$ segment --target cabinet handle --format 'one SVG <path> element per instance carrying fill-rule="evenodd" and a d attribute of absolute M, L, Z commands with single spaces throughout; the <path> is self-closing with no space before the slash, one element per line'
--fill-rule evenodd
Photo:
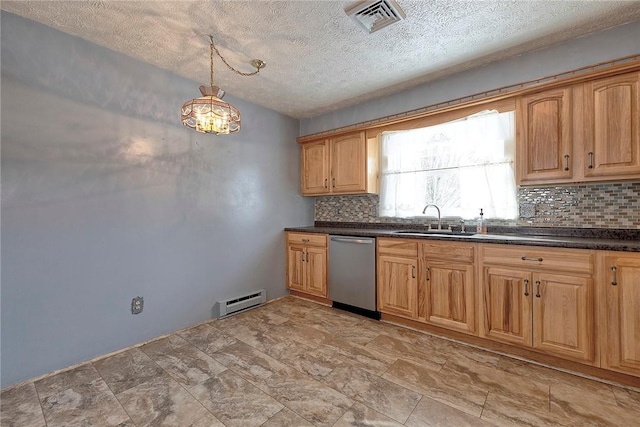
<path fill-rule="evenodd" d="M 328 188 L 328 180 L 326 177 L 324 180 L 324 187 L 325 189 Z"/>
<path fill-rule="evenodd" d="M 540 258 L 535 258 L 523 256 L 522 255 L 521 260 L 526 261 L 533 261 L 542 262 L 543 260 L 543 258 L 539 257 Z"/>
<path fill-rule="evenodd" d="M 592 152 L 588 152 L 589 162 L 588 167 L 589 169 L 593 169 L 593 157 L 594 153 Z"/>
<path fill-rule="evenodd" d="M 302 238 L 302 240 L 301 238 L 302 242 L 309 242 L 309 239 L 307 238 Z"/>
<path fill-rule="evenodd" d="M 565 166 L 564 170 L 567 171 L 569 171 L 569 157 L 570 157 L 569 155 L 565 155 L 564 157 L 565 161 Z"/>
<path fill-rule="evenodd" d="M 415 265 L 412 265 L 412 278 L 416 278 L 415 273 Z"/>
<path fill-rule="evenodd" d="M 426 267 L 426 280 L 429 281 L 430 279 L 430 267 Z"/>
<path fill-rule="evenodd" d="M 526 279 L 524 281 L 524 294 L 525 296 L 529 296 L 528 285 L 529 285 L 529 281 L 530 280 Z"/>
<path fill-rule="evenodd" d="M 334 189 L 336 185 L 335 184 L 335 178 L 332 178 L 332 186 Z"/>
<path fill-rule="evenodd" d="M 540 286 L 541 282 L 539 281 L 540 280 L 536 281 L 536 297 L 539 298 L 541 297 L 540 290 Z"/>
<path fill-rule="evenodd" d="M 305 262 L 305 253 L 307 252 L 303 251 L 302 254 L 302 261 Z"/>
<path fill-rule="evenodd" d="M 616 276 L 617 271 L 617 267 L 613 266 L 611 268 L 612 276 L 612 280 L 611 285 L 616 286 L 617 286 L 617 274 Z"/>

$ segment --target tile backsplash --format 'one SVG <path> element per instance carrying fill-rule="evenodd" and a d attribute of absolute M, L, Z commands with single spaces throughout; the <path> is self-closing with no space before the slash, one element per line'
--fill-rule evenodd
<path fill-rule="evenodd" d="M 597 228 L 640 229 L 640 182 L 628 182 L 626 183 L 604 183 L 541 187 L 523 187 L 518 189 L 519 218 L 514 220 L 487 220 L 488 225 L 496 225 Z M 424 221 L 411 218 L 387 218 L 378 216 L 379 195 L 329 196 L 317 197 L 315 201 L 315 221 L 382 223 L 401 223 L 410 224 Z M 468 226 L 473 221 L 467 221 Z"/>

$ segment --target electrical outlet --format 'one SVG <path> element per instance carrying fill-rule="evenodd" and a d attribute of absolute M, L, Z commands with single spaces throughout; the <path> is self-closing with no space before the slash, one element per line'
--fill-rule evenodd
<path fill-rule="evenodd" d="M 134 298 L 133 297 L 131 304 L 131 310 L 132 314 L 138 314 L 142 312 L 144 303 L 143 297 L 138 296 Z"/>

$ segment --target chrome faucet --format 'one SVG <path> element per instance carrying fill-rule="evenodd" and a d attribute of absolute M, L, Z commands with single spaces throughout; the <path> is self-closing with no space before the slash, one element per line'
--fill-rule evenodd
<path fill-rule="evenodd" d="M 435 207 L 437 211 L 438 215 L 438 228 L 436 229 L 440 230 L 442 229 L 441 224 L 441 213 L 440 209 L 437 205 L 433 204 L 427 204 L 424 208 L 422 213 L 425 214 L 427 209 L 430 207 Z M 429 224 L 429 230 L 431 230 L 431 224 Z"/>

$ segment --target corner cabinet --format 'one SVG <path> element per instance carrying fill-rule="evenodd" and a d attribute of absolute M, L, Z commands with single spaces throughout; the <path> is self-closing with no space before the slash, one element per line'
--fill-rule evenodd
<path fill-rule="evenodd" d="M 327 298 L 327 236 L 323 234 L 299 233 L 287 232 L 286 237 L 286 261 L 287 265 L 286 274 L 286 280 L 288 289 L 324 298 Z"/>
<path fill-rule="evenodd" d="M 306 143 L 302 144 L 302 168 L 301 173 L 302 195 L 306 196 L 340 194 L 378 193 L 378 143 L 377 138 L 366 138 L 364 130 L 362 131 Z"/>
<path fill-rule="evenodd" d="M 597 364 L 595 354 L 594 300 L 593 281 L 594 264 L 592 251 L 580 250 L 545 249 L 528 247 L 492 246 L 484 245 L 483 250 L 482 323 L 481 336 L 534 349 L 549 354 L 590 364 Z"/>
<path fill-rule="evenodd" d="M 518 97 L 516 103 L 516 173 L 518 185 L 589 182 L 640 179 L 640 73 L 633 72 Z"/>
<path fill-rule="evenodd" d="M 601 329 L 602 367 L 631 375 L 640 376 L 640 253 L 606 252 L 602 254 L 601 271 L 599 282 L 601 294 Z"/>

